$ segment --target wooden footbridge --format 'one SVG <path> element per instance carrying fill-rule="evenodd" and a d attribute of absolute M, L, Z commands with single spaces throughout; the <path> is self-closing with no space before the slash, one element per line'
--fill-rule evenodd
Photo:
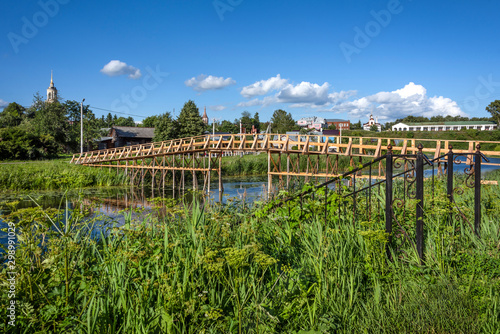
<path fill-rule="evenodd" d="M 130 146 L 74 154 L 71 163 L 95 167 L 115 168 L 126 172 L 135 184 L 144 184 L 146 175 L 150 174 L 152 186 L 165 186 L 165 178 L 170 172 L 174 189 L 178 186 L 185 188 L 185 174 L 191 173 L 193 180 L 193 188 L 198 188 L 198 180 L 202 174 L 203 191 L 210 192 L 211 174 L 215 173 L 218 178 L 219 194 L 223 192 L 222 173 L 222 157 L 229 155 L 238 156 L 249 152 L 268 154 L 268 192 L 272 189 L 273 177 L 278 177 L 281 185 L 287 187 L 298 178 L 319 178 L 326 179 L 338 176 L 343 172 L 338 161 L 348 159 L 348 165 L 354 166 L 366 158 L 376 158 L 382 156 L 390 144 L 394 154 L 417 154 L 419 143 L 423 144 L 423 153 L 432 158 L 436 158 L 448 152 L 452 146 L 455 153 L 473 153 L 480 144 L 482 154 L 492 157 L 500 157 L 500 152 L 493 150 L 500 142 L 447 140 L 408 139 L 400 138 L 348 137 L 315 135 L 255 134 L 227 134 L 221 135 L 215 134 Z M 378 177 L 383 177 L 384 171 L 379 164 Z M 484 165 L 500 165 L 497 163 L 484 163 Z M 439 165 L 438 171 L 444 172 Z M 473 159 L 469 155 L 468 160 Z"/>

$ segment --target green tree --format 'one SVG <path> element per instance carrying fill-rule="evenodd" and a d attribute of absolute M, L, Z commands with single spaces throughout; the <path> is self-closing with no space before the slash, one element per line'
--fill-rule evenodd
<path fill-rule="evenodd" d="M 162 117 L 158 115 L 154 115 L 146 118 L 142 121 L 142 127 L 156 127 L 159 122 L 161 118 Z"/>
<path fill-rule="evenodd" d="M 289 131 L 294 127 L 295 123 L 295 122 L 290 113 L 288 113 L 281 109 L 277 109 L 279 110 L 275 110 L 271 119 L 272 126 L 272 132 L 274 133 L 278 133 L 283 134 L 287 132 L 285 131 Z"/>
<path fill-rule="evenodd" d="M 80 102 L 72 100 L 68 100 L 63 103 L 63 105 L 66 110 L 66 116 L 68 121 L 68 125 L 66 142 L 69 149 L 74 152 L 79 152 L 80 148 L 81 132 L 81 107 Z M 90 110 L 89 105 L 83 105 L 83 123 L 84 147 L 88 150 L 92 149 L 95 144 L 95 140 L 101 138 L 101 133 L 100 129 L 102 126 L 101 120 L 96 118 L 95 114 Z"/>
<path fill-rule="evenodd" d="M 46 103 L 38 93 L 34 98 L 34 102 L 31 108 L 34 113 L 34 118 L 30 123 L 35 135 L 40 137 L 43 135 L 49 135 L 53 137 L 55 141 L 59 146 L 61 151 L 65 148 L 67 141 L 67 133 L 69 126 L 68 120 L 66 116 L 66 109 L 60 102 L 56 101 L 52 103 Z"/>
<path fill-rule="evenodd" d="M 179 126 L 179 135 L 181 138 L 194 136 L 198 136 L 203 134 L 205 130 L 205 125 L 199 113 L 199 110 L 195 103 L 191 100 L 185 103 L 177 119 L 177 122 Z"/>
<path fill-rule="evenodd" d="M 377 132 L 378 132 L 378 126 L 374 124 L 370 126 L 370 131 Z"/>
<path fill-rule="evenodd" d="M 217 132 L 236 133 L 239 131 L 239 124 L 238 126 L 235 124 L 227 120 L 223 120 L 221 123 L 216 126 L 216 130 Z"/>
<path fill-rule="evenodd" d="M 155 127 L 153 141 L 164 141 L 173 139 L 178 138 L 178 125 L 177 121 L 173 119 L 169 112 L 166 112 L 165 114 L 158 116 L 158 120 Z"/>
<path fill-rule="evenodd" d="M 7 107 L 6 106 L 0 114 L 0 128 L 10 127 L 14 127 L 19 125 L 25 116 L 25 111 L 26 109 L 22 106 L 12 101 Z"/>
<path fill-rule="evenodd" d="M 499 126 L 500 124 L 500 100 L 496 100 L 492 102 L 486 107 L 486 111 L 488 111 L 491 115 L 494 120 L 495 121 L 496 121 Z"/>
<path fill-rule="evenodd" d="M 258 113 L 257 111 L 254 115 L 253 119 L 252 117 L 252 122 L 254 126 L 257 131 L 257 133 L 260 133 L 260 118 Z"/>
<path fill-rule="evenodd" d="M 126 118 L 124 117 L 119 117 L 113 120 L 113 125 L 116 126 L 122 126 L 135 127 L 136 125 L 134 120 L 133 117 L 130 116 Z M 115 116 L 116 118 L 116 115 Z"/>
<path fill-rule="evenodd" d="M 351 123 L 350 126 L 350 130 L 360 130 L 362 129 L 362 125 L 360 120 L 359 119 L 357 123 Z"/>
<path fill-rule="evenodd" d="M 240 121 L 243 129 L 244 128 L 246 132 L 246 133 L 250 133 L 252 128 L 253 122 L 251 116 L 251 114 L 247 111 L 243 111 L 242 114 L 242 118 L 241 116 Z"/>
<path fill-rule="evenodd" d="M 336 130 L 336 125 L 333 123 L 328 126 L 328 130 Z"/>

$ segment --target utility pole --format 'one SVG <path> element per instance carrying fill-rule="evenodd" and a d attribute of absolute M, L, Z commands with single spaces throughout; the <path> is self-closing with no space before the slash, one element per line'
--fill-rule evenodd
<path fill-rule="evenodd" d="M 81 103 L 81 155 L 83 152 L 83 103 L 85 100 L 85 98 L 84 98 Z"/>

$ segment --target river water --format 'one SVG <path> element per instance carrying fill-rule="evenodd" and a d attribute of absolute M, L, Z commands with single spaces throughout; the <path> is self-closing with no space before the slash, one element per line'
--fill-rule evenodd
<path fill-rule="evenodd" d="M 101 187 L 81 189 L 66 191 L 34 191 L 26 193 L 0 192 L 0 215 L 9 214 L 9 208 L 4 203 L 19 201 L 17 209 L 39 206 L 43 208 L 50 208 L 71 209 L 80 203 L 93 205 L 94 214 L 99 214 L 109 217 L 119 225 L 124 223 L 124 213 L 134 209 L 137 211 L 150 212 L 156 204 L 152 198 L 182 198 L 189 202 L 194 198 L 188 187 L 183 192 L 175 191 L 168 187 L 164 189 L 153 189 L 149 187 Z M 267 193 L 267 175 L 262 176 L 247 176 L 223 178 L 224 190 L 222 198 L 223 203 L 238 201 L 249 203 L 259 199 L 264 199 Z M 212 180 L 210 199 L 215 202 L 219 202 L 218 181 Z M 482 169 L 483 179 L 485 174 L 500 167 L 483 164 Z M 466 165 L 462 164 L 454 166 L 455 173 L 462 173 Z M 0 244 L 5 244 L 7 235 L 0 231 Z M 4 229 L 8 225 L 0 218 L 0 229 Z M 500 158 L 491 158 L 489 162 L 500 163 Z M 425 173 L 426 177 L 431 175 L 431 170 L 427 167 Z M 276 176 L 273 181 L 277 181 Z"/>

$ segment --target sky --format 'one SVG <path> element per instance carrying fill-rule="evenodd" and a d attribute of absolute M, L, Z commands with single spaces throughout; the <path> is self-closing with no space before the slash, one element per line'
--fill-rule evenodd
<path fill-rule="evenodd" d="M 149 1 L 42 0 L 5 2 L 0 3 L 0 109 L 12 101 L 28 107 L 37 91 L 45 98 L 52 70 L 55 84 L 62 99 L 80 101 L 84 99 L 97 116 L 113 113 L 140 121 L 146 117 L 170 112 L 177 116 L 185 102 L 192 99 L 202 112 L 205 106 L 210 120 L 233 120 L 240 117 L 242 112 L 259 113 L 260 121 L 269 121 L 275 109 L 284 109 L 296 119 L 312 116 L 367 121 L 371 113 L 382 123 L 409 116 L 460 115 L 472 117 L 490 117 L 484 108 L 491 102 L 500 98 L 500 64 L 499 21 L 500 2 L 493 0 L 448 0 L 438 1 L 416 0 L 365 1 L 359 0 L 276 1 L 246 0 L 175 0 Z"/>

